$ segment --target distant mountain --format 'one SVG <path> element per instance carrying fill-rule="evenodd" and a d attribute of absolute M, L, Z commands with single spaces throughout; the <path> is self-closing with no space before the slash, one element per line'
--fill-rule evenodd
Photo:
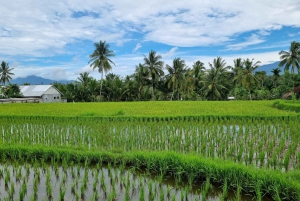
<path fill-rule="evenodd" d="M 273 73 L 271 71 L 276 68 L 278 68 L 278 64 L 281 62 L 279 61 L 275 62 L 270 64 L 262 65 L 258 68 L 257 69 L 256 71 L 266 71 L 267 75 L 272 75 Z M 284 70 L 284 68 L 280 68 L 281 72 L 280 74 L 283 74 Z"/>
<path fill-rule="evenodd" d="M 32 75 L 33 76 L 28 76 L 24 78 L 18 78 L 11 80 L 11 83 L 14 84 L 23 85 L 24 83 L 28 83 L 32 85 L 38 85 L 42 84 L 47 85 L 55 83 L 55 82 L 65 84 L 73 82 L 74 81 L 66 80 L 62 80 L 58 81 L 47 79 L 40 77 Z"/>

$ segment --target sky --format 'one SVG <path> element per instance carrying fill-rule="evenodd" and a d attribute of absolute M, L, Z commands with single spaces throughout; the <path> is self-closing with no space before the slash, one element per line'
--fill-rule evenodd
<path fill-rule="evenodd" d="M 105 40 L 116 55 L 110 59 L 115 63 L 111 72 L 124 77 L 133 73 L 139 63 L 143 64 L 143 59 L 152 49 L 160 55 L 165 64 L 171 65 L 174 58 L 184 59 L 187 66 L 192 67 L 193 63 L 199 60 L 204 63 L 206 68 L 210 68 L 208 63 L 218 56 L 222 57 L 228 65 L 232 65 L 235 58 L 249 58 L 267 65 L 280 60 L 278 52 L 282 50 L 288 50 L 292 41 L 300 41 L 300 0 L 191 0 L 187 1 L 179 0 L 153 0 L 149 1 L 135 0 L 103 0 L 99 1 L 91 0 L 57 0 L 53 1 L 37 0 L 0 0 L 0 61 L 8 62 L 14 73 L 13 79 L 33 75 L 55 80 L 76 80 L 81 73 L 86 72 L 98 80 L 101 76 L 98 71 L 89 66 L 90 56 L 94 50 L 94 44 Z"/>

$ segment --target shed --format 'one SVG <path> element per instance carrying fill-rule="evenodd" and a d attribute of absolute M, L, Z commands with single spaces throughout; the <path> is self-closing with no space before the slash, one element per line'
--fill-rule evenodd
<path fill-rule="evenodd" d="M 296 96 L 300 97 L 300 86 L 298 86 L 296 87 L 282 96 L 284 97 L 282 98 L 286 99 L 292 96 L 293 93 L 297 95 Z"/>
<path fill-rule="evenodd" d="M 24 97 L 25 98 L 39 98 L 44 102 L 62 102 L 61 97 L 63 94 L 56 88 L 52 85 L 22 85 L 24 86 L 20 86 L 20 90 Z"/>

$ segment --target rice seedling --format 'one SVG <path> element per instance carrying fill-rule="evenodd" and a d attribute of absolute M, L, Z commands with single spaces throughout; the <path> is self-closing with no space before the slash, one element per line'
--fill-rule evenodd
<path fill-rule="evenodd" d="M 174 176 L 176 189 L 182 187 L 182 179 L 186 179 L 190 190 L 199 177 L 206 177 L 209 168 L 216 169 L 214 173 L 222 175 L 227 169 L 220 164 L 204 166 L 197 170 L 197 175 L 193 169 L 175 169 L 176 162 L 172 159 L 165 160 L 147 159 L 147 152 L 155 153 L 176 152 L 188 158 L 192 156 L 208 159 L 212 161 L 218 161 L 222 160 L 259 170 L 265 170 L 272 175 L 273 170 L 285 170 L 287 175 L 294 170 L 299 170 L 299 146 L 300 138 L 297 133 L 300 128 L 298 117 L 258 117 L 252 116 L 248 117 L 227 115 L 229 116 L 206 116 L 156 117 L 152 116 L 146 117 L 124 117 L 119 119 L 97 118 L 31 117 L 12 116 L 0 119 L 0 138 L 7 147 L 1 145 L 1 161 L 12 160 L 12 166 L 18 166 L 19 159 L 32 163 L 40 163 L 41 168 L 25 166 L 24 171 L 28 180 L 33 171 L 34 181 L 33 189 L 40 184 L 44 169 L 46 173 L 46 189 L 49 188 L 49 195 L 53 195 L 53 184 L 51 180 L 53 174 L 57 177 L 52 180 L 68 185 L 68 173 L 71 180 L 80 180 L 80 187 L 69 185 L 75 195 L 77 190 L 84 199 L 90 189 L 101 188 L 108 198 L 118 187 L 123 188 L 129 186 L 131 198 L 134 192 L 142 190 L 143 181 L 130 182 L 128 178 L 122 178 L 121 173 L 126 172 L 126 164 L 134 165 L 133 174 L 144 169 L 148 176 L 157 171 L 158 187 L 152 187 L 148 197 L 160 194 L 155 194 L 156 188 L 160 191 L 161 184 L 166 176 Z M 19 185 L 22 172 L 20 168 L 12 173 L 0 168 L 0 178 L 4 178 L 4 185 L 8 188 L 11 183 L 11 177 L 16 177 L 15 185 Z M 100 164 L 96 169 L 107 163 L 108 175 L 109 179 L 104 178 L 104 174 L 97 175 L 96 171 L 87 171 L 88 166 L 93 163 Z M 126 159 L 126 153 L 143 152 L 144 157 Z M 28 153 L 33 149 L 49 150 L 44 156 L 42 152 Z M 250 183 L 249 192 L 256 192 L 257 185 Z M 49 160 L 54 170 L 48 171 L 46 167 Z M 164 194 L 169 199 L 173 198 L 167 188 Z M 224 183 L 224 177 L 216 176 L 217 182 Z M 244 179 L 243 174 L 237 174 L 236 178 Z M 233 180 L 228 180 L 228 186 L 232 186 Z M 273 195 L 272 191 L 261 192 L 261 196 L 268 192 Z M 72 163 L 80 165 L 71 169 Z M 112 168 L 119 165 L 119 172 Z M 267 191 L 265 185 L 258 188 Z M 21 147 L 23 150 L 11 151 Z M 94 178 L 90 184 L 89 176 Z M 9 145 L 12 150 L 6 151 Z M 63 152 L 54 150 L 68 150 Z M 246 181 L 243 185 L 248 185 Z M 267 182 L 260 184 L 266 185 Z"/>

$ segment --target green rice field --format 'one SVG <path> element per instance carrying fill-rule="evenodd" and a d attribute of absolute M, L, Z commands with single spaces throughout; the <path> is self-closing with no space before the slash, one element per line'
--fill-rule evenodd
<path fill-rule="evenodd" d="M 291 105 L 295 108 L 300 104 L 291 102 L 257 101 L 195 102 L 179 102 L 172 102 L 94 103 L 36 104 L 0 104 L 0 184 L 5 187 L 0 193 L 0 198 L 9 200 L 207 200 L 300 200 L 300 119 L 297 109 L 290 109 Z"/>
<path fill-rule="evenodd" d="M 140 117 L 148 117 L 157 116 L 161 117 L 180 116 L 202 116 L 206 115 L 221 116 L 294 116 L 298 114 L 293 111 L 278 110 L 272 106 L 275 101 L 172 101 L 167 101 L 163 102 L 157 101 L 151 102 L 113 102 L 91 103 L 64 103 L 42 104 L 33 104 L 35 103 L 21 104 L 17 103 L 13 104 L 0 104 L 0 116 L 6 115 L 27 116 L 60 116 L 64 117 L 85 116 L 117 116 Z"/>

